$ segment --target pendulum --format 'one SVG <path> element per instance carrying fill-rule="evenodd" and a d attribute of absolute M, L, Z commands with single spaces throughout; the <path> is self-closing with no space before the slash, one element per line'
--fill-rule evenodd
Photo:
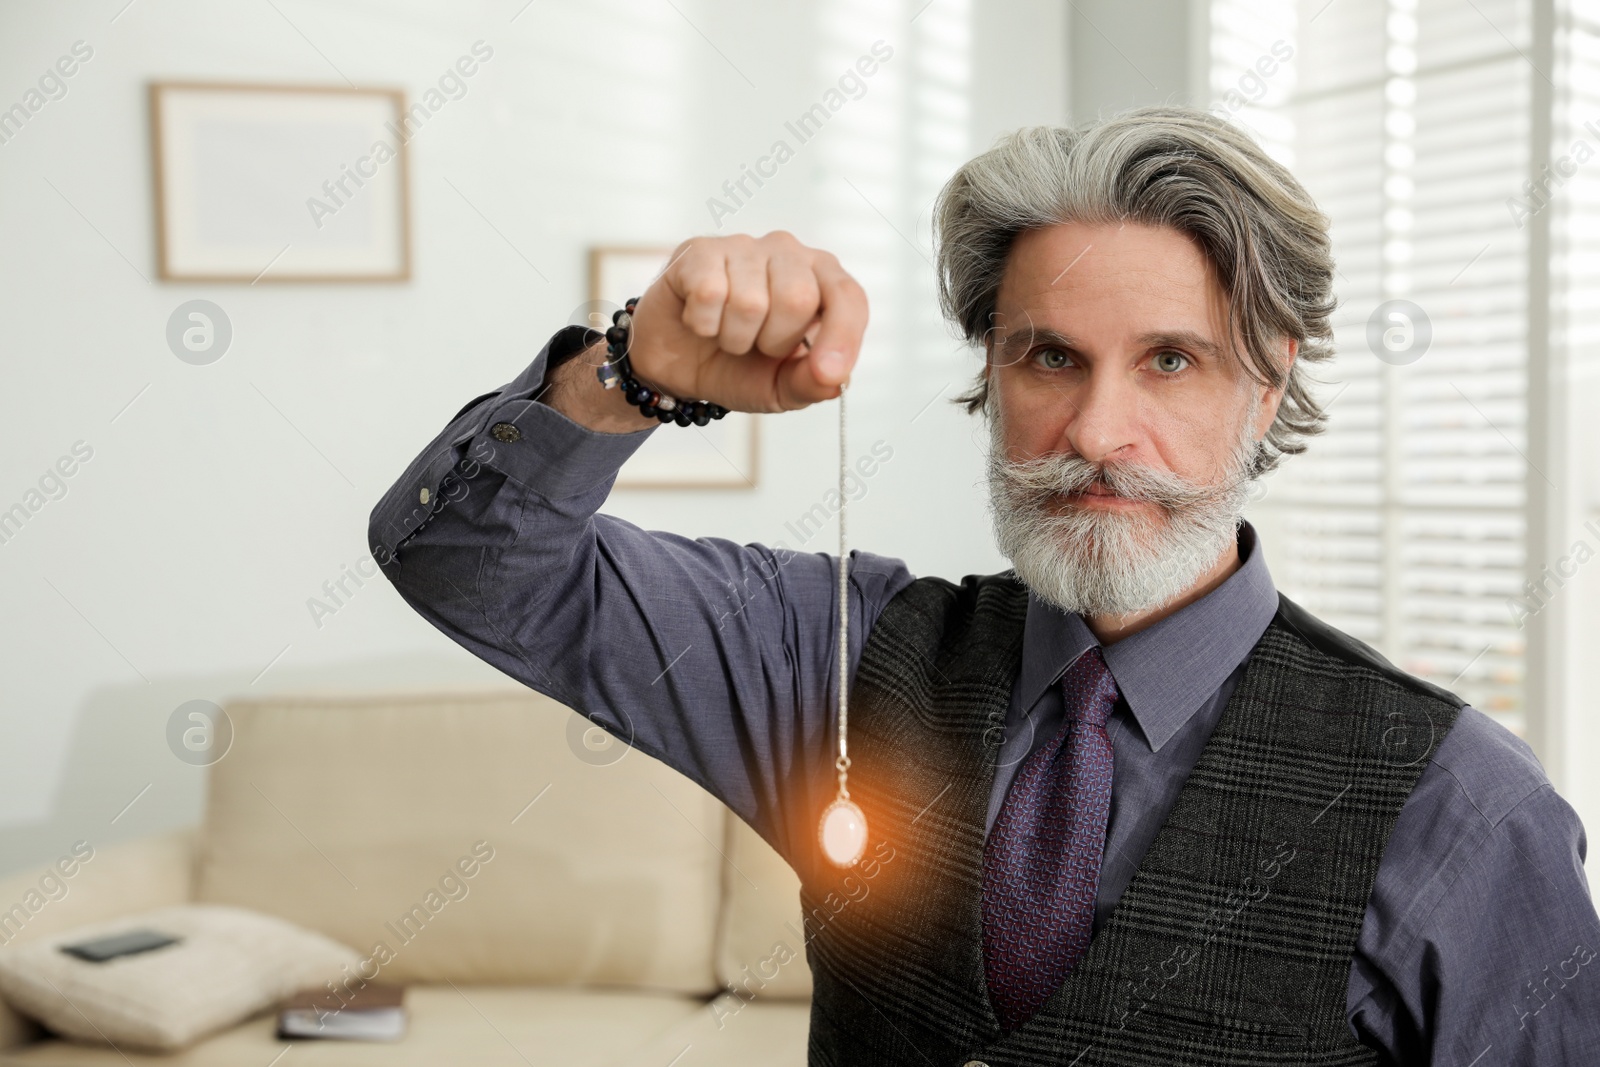
<path fill-rule="evenodd" d="M 847 745 L 848 686 L 848 560 L 846 537 L 847 480 L 848 470 L 846 442 L 845 388 L 841 386 L 839 398 L 839 493 L 838 644 L 838 749 L 835 765 L 838 776 L 838 795 L 823 811 L 818 831 L 820 844 L 828 860 L 840 868 L 852 867 L 861 857 L 865 849 L 867 835 L 865 814 L 850 798 L 846 781 L 850 762 Z"/>
<path fill-rule="evenodd" d="M 838 777 L 838 795 L 823 811 L 818 830 L 820 844 L 827 859 L 837 867 L 848 868 L 856 864 L 864 852 L 867 838 L 866 819 L 860 807 L 851 800 L 847 785 L 847 775 L 850 764 L 847 745 L 848 675 L 848 562 L 846 540 L 846 520 L 848 467 L 846 445 L 845 387 L 841 386 L 839 398 L 839 489 L 838 646 L 838 691 L 837 754 L 835 765 Z"/>

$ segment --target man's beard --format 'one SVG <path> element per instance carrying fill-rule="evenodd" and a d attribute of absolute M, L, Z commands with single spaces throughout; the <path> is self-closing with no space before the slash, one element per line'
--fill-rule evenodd
<path fill-rule="evenodd" d="M 1000 413 L 991 393 L 988 411 L 991 433 L 988 474 L 995 533 L 999 550 L 1011 561 L 1020 579 L 1042 600 L 1062 610 L 1089 616 L 1119 616 L 1162 608 L 1189 590 L 1233 543 L 1254 479 L 1258 443 L 1250 436 L 1259 402 L 1250 412 L 1219 481 L 1205 485 L 1145 465 L 1125 463 L 1092 464 L 1075 455 L 1055 454 L 1015 463 L 1005 459 Z M 1080 492 L 1098 484 L 1120 497 L 1154 503 L 1161 514 L 1096 509 L 1067 502 L 1061 495 Z"/>

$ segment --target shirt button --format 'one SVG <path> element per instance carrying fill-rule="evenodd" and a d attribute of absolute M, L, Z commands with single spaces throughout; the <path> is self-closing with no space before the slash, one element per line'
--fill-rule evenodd
<path fill-rule="evenodd" d="M 506 422 L 500 422 L 493 425 L 490 432 L 495 439 L 504 443 L 512 443 L 520 440 L 522 434 L 516 425 Z"/>
<path fill-rule="evenodd" d="M 962 1067 L 988 1067 L 988 1065 L 982 1061 L 974 1059 L 975 1060 L 970 1060 Z"/>
<path fill-rule="evenodd" d="M 420 503 L 425 505 L 428 504 L 431 496 L 430 491 L 427 487 L 423 487 L 420 491 L 419 497 Z"/>

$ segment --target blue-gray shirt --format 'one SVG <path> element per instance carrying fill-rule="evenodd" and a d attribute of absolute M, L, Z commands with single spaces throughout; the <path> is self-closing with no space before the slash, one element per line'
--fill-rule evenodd
<path fill-rule="evenodd" d="M 447 635 L 518 681 L 567 704 L 704 786 L 783 851 L 786 803 L 831 774 L 836 683 L 835 572 L 831 556 L 648 531 L 599 513 L 619 468 L 651 431 L 617 436 L 586 430 L 537 400 L 548 354 L 582 346 L 581 330 L 561 331 L 518 379 L 469 403 L 411 464 L 372 513 L 369 537 L 374 555 L 405 600 Z M 1373 887 L 1348 980 L 1347 1014 L 1354 1035 L 1398 1063 L 1479 1067 L 1600 1063 L 1600 926 L 1586 882 L 1584 829 L 1525 743 L 1470 706 L 1433 755 L 1396 822 Z M 1103 651 L 1121 694 L 1108 726 L 1114 749 L 1113 796 L 1094 927 L 1105 923 L 1181 789 L 1278 601 L 1253 528 L 1240 530 L 1241 567 L 1207 596 Z M 1064 710 L 1057 678 L 1095 638 L 1082 619 L 1030 599 L 1022 655 L 988 818 L 991 827 L 1018 764 L 1060 726 Z M 913 578 L 902 561 L 856 551 L 850 564 L 850 670 L 881 608 Z"/>

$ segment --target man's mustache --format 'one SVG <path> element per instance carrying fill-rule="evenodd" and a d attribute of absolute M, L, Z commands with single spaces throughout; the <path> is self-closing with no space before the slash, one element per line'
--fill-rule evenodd
<path fill-rule="evenodd" d="M 1032 498 L 1040 506 L 1048 496 L 1079 494 L 1098 487 L 1123 498 L 1149 502 L 1171 510 L 1192 507 L 1214 497 L 1223 487 L 1193 482 L 1179 475 L 1143 464 L 1123 462 L 1092 463 L 1074 454 L 1063 453 L 1014 462 L 1001 461 L 1001 477 L 1009 491 Z"/>

